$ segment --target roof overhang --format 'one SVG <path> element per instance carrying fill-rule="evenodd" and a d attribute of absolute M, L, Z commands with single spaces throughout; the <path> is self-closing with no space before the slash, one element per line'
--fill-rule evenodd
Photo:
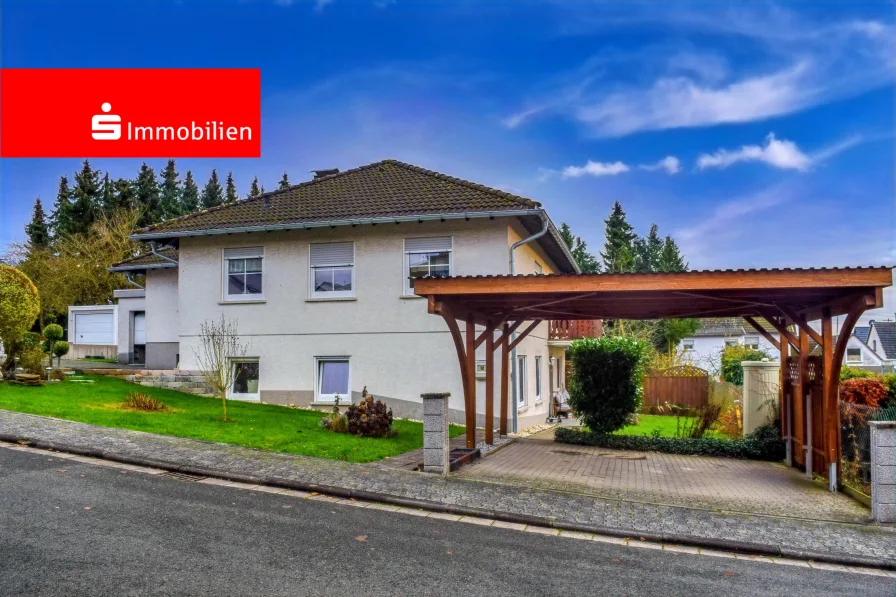
<path fill-rule="evenodd" d="M 536 218 L 547 218 L 549 225 L 548 231 L 558 250 L 568 262 L 568 266 L 575 272 L 579 271 L 574 258 L 556 228 L 544 209 L 484 211 L 432 214 L 424 214 L 330 220 L 233 227 L 196 230 L 138 233 L 130 235 L 131 239 L 142 241 L 169 241 L 176 238 L 293 230 L 309 230 L 319 228 L 333 228 L 337 227 L 385 224 L 394 224 L 409 222 L 485 219 L 492 219 L 501 217 Z"/>
<path fill-rule="evenodd" d="M 173 268 L 177 267 L 177 263 L 160 263 L 158 264 L 136 265 L 126 265 L 114 266 L 107 268 L 107 271 L 114 272 L 140 272 L 151 269 L 158 269 Z"/>
<path fill-rule="evenodd" d="M 821 318 L 824 310 L 835 316 L 849 313 L 858 300 L 870 308 L 882 307 L 882 290 L 892 284 L 892 270 L 888 267 L 862 268 L 733 270 L 672 273 L 552 275 L 532 276 L 490 276 L 419 279 L 415 281 L 415 294 L 429 298 L 429 311 L 434 312 L 442 305 L 449 306 L 458 318 L 483 323 L 500 319 L 653 319 L 667 318 L 743 316 L 760 317 L 771 311 L 795 313 L 810 321 Z"/>

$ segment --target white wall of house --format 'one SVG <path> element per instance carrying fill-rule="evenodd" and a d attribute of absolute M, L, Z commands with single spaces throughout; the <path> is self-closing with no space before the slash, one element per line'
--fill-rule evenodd
<path fill-rule="evenodd" d="M 867 345 L 871 350 L 875 352 L 881 364 L 891 366 L 896 365 L 896 359 L 887 359 L 882 348 L 882 343 L 879 336 L 877 328 L 872 324 L 867 343 Z"/>
<path fill-rule="evenodd" d="M 508 274 L 508 244 L 521 233 L 508 230 L 507 218 L 322 229 L 184 238 L 180 241 L 177 303 L 181 369 L 198 368 L 194 352 L 198 348 L 200 323 L 223 315 L 238 320 L 240 336 L 248 345 L 246 356 L 259 359 L 261 401 L 301 404 L 315 403 L 318 384 L 317 358 L 349 356 L 351 392 L 359 393 L 365 385 L 373 395 L 405 402 L 400 409 L 413 416 L 424 392 L 447 391 L 452 394 L 449 407 L 463 410 L 463 394 L 455 348 L 442 318 L 428 313 L 426 300 L 405 293 L 405 238 L 452 236 L 452 275 Z M 354 242 L 354 297 L 322 300 L 310 297 L 310 242 Z M 263 298 L 239 303 L 225 300 L 223 250 L 263 247 Z M 543 387 L 547 388 L 548 359 L 547 324 L 543 324 L 518 346 L 517 354 L 527 356 L 527 416 L 547 412 L 547 390 L 539 403 L 535 404 L 535 356 L 541 356 Z M 535 273 L 536 259 L 545 274 L 556 269 L 539 248 L 523 247 L 517 250 L 517 273 Z M 484 412 L 484 379 L 477 384 L 477 412 Z M 153 319 L 157 314 L 149 291 L 156 279 L 148 280 L 147 309 Z M 484 344 L 477 352 L 477 359 L 484 360 Z M 496 396 L 500 387 L 496 366 Z"/>
<path fill-rule="evenodd" d="M 180 300 L 180 290 L 178 284 L 178 269 L 174 268 L 148 269 L 146 277 L 146 367 L 150 369 L 173 369 L 178 365 L 180 326 L 179 308 Z"/>
<path fill-rule="evenodd" d="M 843 363 L 844 365 L 870 367 L 879 367 L 885 364 L 885 361 L 877 354 L 872 349 L 869 345 L 863 342 L 856 336 L 852 334 L 848 341 Z M 869 341 L 873 340 L 869 336 Z"/>
<path fill-rule="evenodd" d="M 125 364 L 133 362 L 134 340 L 134 313 L 146 312 L 145 290 L 136 289 L 118 290 L 114 291 L 114 295 L 118 302 L 118 311 L 117 356 L 119 363 Z"/>

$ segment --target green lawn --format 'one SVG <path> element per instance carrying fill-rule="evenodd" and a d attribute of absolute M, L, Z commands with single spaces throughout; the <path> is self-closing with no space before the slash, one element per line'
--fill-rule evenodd
<path fill-rule="evenodd" d="M 639 424 L 627 426 L 615 432 L 616 434 L 638 436 L 652 436 L 655 430 L 659 430 L 662 437 L 675 437 L 677 428 L 677 418 L 673 416 L 647 415 L 642 415 L 639 415 Z M 709 430 L 704 437 L 712 437 L 725 438 L 713 430 Z M 686 418 L 682 416 L 682 425 Z"/>
<path fill-rule="evenodd" d="M 98 376 L 83 376 L 78 379 L 92 379 L 96 383 L 80 383 L 68 381 L 37 387 L 26 387 L 0 383 L 0 409 L 54 417 L 104 426 L 227 443 L 276 451 L 355 462 L 371 462 L 422 447 L 422 423 L 395 419 L 393 425 L 398 434 L 391 438 L 364 438 L 330 432 L 319 427 L 319 421 L 324 413 L 262 404 L 231 401 L 227 403 L 228 423 L 220 421 L 222 407 L 219 399 L 191 395 L 171 390 L 139 386 L 117 379 Z M 172 410 L 168 412 L 149 413 L 121 409 L 122 398 L 131 391 L 145 392 L 165 402 Z M 461 435 L 465 428 L 451 425 L 451 437 Z"/>

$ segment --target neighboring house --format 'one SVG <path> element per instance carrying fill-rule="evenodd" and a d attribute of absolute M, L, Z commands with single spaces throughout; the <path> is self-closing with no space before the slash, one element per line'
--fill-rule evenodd
<path fill-rule="evenodd" d="M 178 218 L 137 231 L 134 238 L 151 243 L 156 252 L 117 263 L 112 270 L 146 275 L 145 289 L 119 291 L 119 358 L 132 362 L 143 360 L 150 369 L 196 369 L 201 323 L 224 316 L 238 321 L 239 334 L 248 347 L 245 357 L 233 360 L 237 376 L 232 398 L 282 404 L 328 406 L 336 399 L 357 401 L 363 388 L 387 403 L 397 416 L 422 418 L 421 393 L 449 391 L 452 420 L 463 421 L 463 394 L 455 347 L 443 319 L 427 312 L 427 301 L 413 294 L 412 279 L 421 276 L 509 274 L 511 245 L 532 238 L 514 251 L 515 274 L 576 273 L 574 260 L 540 203 L 389 159 L 344 172 L 317 173 L 316 179 L 278 191 Z M 511 383 L 521 428 L 544 421 L 552 393 L 563 379 L 567 330 L 586 328 L 543 323 L 515 349 L 518 371 Z M 480 425 L 484 422 L 484 372 L 477 374 L 477 411 Z"/>
<path fill-rule="evenodd" d="M 738 317 L 718 317 L 700 319 L 700 326 L 693 336 L 685 338 L 679 343 L 679 347 L 683 352 L 683 359 L 696 366 L 712 371 L 716 370 L 720 365 L 721 354 L 728 345 L 745 345 L 766 351 L 773 360 L 778 352 L 777 349 L 746 321 Z M 775 338 L 778 339 L 778 333 L 765 319 L 757 318 L 757 322 Z"/>
<path fill-rule="evenodd" d="M 865 343 L 870 350 L 874 352 L 880 361 L 880 365 L 885 372 L 892 372 L 896 367 L 896 321 L 875 321 L 869 323 L 867 339 Z"/>

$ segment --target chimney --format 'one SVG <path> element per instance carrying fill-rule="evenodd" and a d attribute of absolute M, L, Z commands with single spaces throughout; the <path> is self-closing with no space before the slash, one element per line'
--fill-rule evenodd
<path fill-rule="evenodd" d="M 325 177 L 334 175 L 339 173 L 339 168 L 333 168 L 335 169 L 330 169 L 312 170 L 314 176 L 314 180 L 320 179 Z"/>

